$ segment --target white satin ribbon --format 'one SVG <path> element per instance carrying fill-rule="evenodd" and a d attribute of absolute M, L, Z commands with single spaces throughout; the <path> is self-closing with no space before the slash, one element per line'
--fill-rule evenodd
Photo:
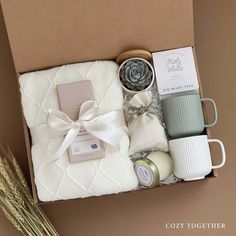
<path fill-rule="evenodd" d="M 61 145 L 53 157 L 53 160 L 58 160 L 73 142 L 82 127 L 90 134 L 95 137 L 103 141 L 120 150 L 124 154 L 128 153 L 129 142 L 129 138 L 125 128 L 123 115 L 122 111 L 116 110 L 103 114 L 99 114 L 97 105 L 94 100 L 84 102 L 81 106 L 78 119 L 75 121 L 71 120 L 66 114 L 60 111 L 56 110 L 50 110 L 48 115 L 47 124 L 40 125 L 31 129 L 31 133 L 33 145 L 34 144 L 50 140 L 54 138 L 65 136 L 63 143 Z"/>

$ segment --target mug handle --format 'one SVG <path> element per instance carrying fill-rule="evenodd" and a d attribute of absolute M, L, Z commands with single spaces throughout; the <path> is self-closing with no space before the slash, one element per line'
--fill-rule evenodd
<path fill-rule="evenodd" d="M 214 118 L 213 122 L 209 123 L 210 124 L 205 124 L 205 127 L 210 127 L 214 126 L 217 122 L 218 118 L 218 114 L 216 104 L 214 100 L 210 98 L 201 98 L 201 100 L 200 98 L 201 102 L 207 102 L 205 101 L 211 102 L 212 106 L 213 104 L 214 114 Z"/>
<path fill-rule="evenodd" d="M 222 156 L 222 160 L 220 164 L 213 166 L 212 165 L 212 169 L 217 169 L 223 167 L 225 163 L 226 159 L 226 155 L 224 145 L 220 140 L 216 139 L 210 139 L 209 138 L 208 143 L 218 143 L 220 145 L 221 149 Z"/>

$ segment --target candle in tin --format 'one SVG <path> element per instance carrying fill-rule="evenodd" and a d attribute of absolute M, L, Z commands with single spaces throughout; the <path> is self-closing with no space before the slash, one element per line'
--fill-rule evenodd
<path fill-rule="evenodd" d="M 135 162 L 135 171 L 138 177 L 140 185 L 143 186 L 150 188 L 157 186 L 159 182 L 167 178 L 173 171 L 173 163 L 172 159 L 167 153 L 159 151 L 151 153 L 145 158 L 140 159 L 136 161 Z"/>

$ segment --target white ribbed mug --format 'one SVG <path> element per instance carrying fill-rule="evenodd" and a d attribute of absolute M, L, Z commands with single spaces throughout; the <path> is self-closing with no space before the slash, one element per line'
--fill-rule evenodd
<path fill-rule="evenodd" d="M 220 140 L 216 139 L 209 139 L 208 141 L 207 135 L 198 135 L 200 136 L 195 136 L 170 140 L 169 143 L 170 153 L 173 159 L 174 163 L 174 175 L 184 180 L 185 181 L 189 181 L 201 179 L 205 178 L 206 175 L 210 173 L 212 169 L 217 169 L 222 167 L 225 163 L 226 158 L 225 149 L 223 144 Z M 220 164 L 213 166 L 212 164 L 211 155 L 209 147 L 209 143 L 217 143 L 220 145 L 222 156 L 222 160 Z"/>

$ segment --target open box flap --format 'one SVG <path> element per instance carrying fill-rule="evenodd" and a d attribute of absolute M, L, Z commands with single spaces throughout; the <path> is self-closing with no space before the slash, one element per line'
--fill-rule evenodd
<path fill-rule="evenodd" d="M 135 48 L 144 48 L 151 51 L 155 51 L 192 45 L 194 40 L 193 29 L 193 17 L 192 0 L 150 0 L 146 1 L 138 0 L 89 0 L 59 0 L 55 1 L 27 0 L 1 0 L 2 7 L 16 69 L 20 73 L 70 63 L 100 59 L 114 59 L 116 55 L 125 50 Z"/>

